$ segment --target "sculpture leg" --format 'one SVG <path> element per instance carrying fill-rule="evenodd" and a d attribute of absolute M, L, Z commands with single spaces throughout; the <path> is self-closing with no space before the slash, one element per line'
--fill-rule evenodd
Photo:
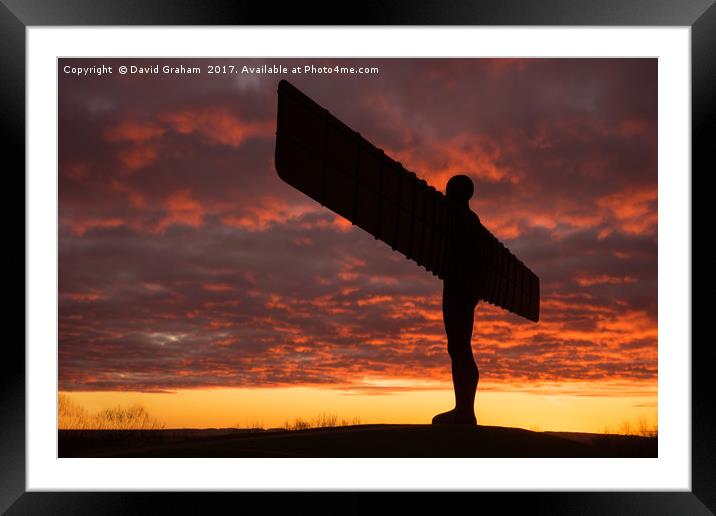
<path fill-rule="evenodd" d="M 451 360 L 453 384 L 455 393 L 455 409 L 438 415 L 433 418 L 433 424 L 477 424 L 474 412 L 474 402 L 479 376 L 479 372 L 472 353 L 471 342 L 474 320 L 474 311 L 477 303 L 475 299 L 459 285 L 445 282 L 443 290 L 443 315 L 448 344 L 448 350 Z"/>

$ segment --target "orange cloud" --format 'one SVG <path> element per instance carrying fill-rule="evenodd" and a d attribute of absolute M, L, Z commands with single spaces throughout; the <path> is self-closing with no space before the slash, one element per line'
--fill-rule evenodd
<path fill-rule="evenodd" d="M 132 172 L 137 171 L 157 161 L 159 154 L 159 148 L 155 145 L 143 144 L 124 149 L 117 153 L 117 157 L 127 170 Z"/>
<path fill-rule="evenodd" d="M 634 276 L 614 276 L 603 274 L 600 275 L 581 275 L 575 278 L 575 280 L 580 286 L 585 287 L 602 284 L 632 284 L 638 281 Z"/>
<path fill-rule="evenodd" d="M 140 190 L 133 188 L 128 185 L 117 180 L 113 180 L 111 184 L 113 191 L 124 194 L 126 195 L 131 205 L 136 208 L 142 208 L 146 206 L 146 201 L 145 196 Z"/>
<path fill-rule="evenodd" d="M 93 302 L 103 298 L 104 297 L 100 292 L 96 291 L 90 291 L 88 292 L 64 292 L 61 294 L 61 298 L 70 300 L 78 302 Z"/>
<path fill-rule="evenodd" d="M 82 236 L 89 230 L 97 228 L 117 228 L 125 225 L 125 221 L 117 217 L 100 217 L 96 218 L 89 218 L 82 220 L 74 220 L 69 223 L 74 233 L 78 236 Z"/>
<path fill-rule="evenodd" d="M 394 300 L 392 296 L 384 295 L 378 295 L 374 296 L 370 296 L 366 298 L 357 300 L 357 305 L 359 306 L 372 305 L 386 303 L 390 303 Z"/>
<path fill-rule="evenodd" d="M 169 226 L 176 225 L 184 225 L 196 228 L 200 227 L 203 223 L 203 219 L 205 211 L 201 204 L 191 196 L 190 190 L 186 189 L 172 193 L 168 198 L 165 203 L 167 214 L 154 229 L 158 232 L 164 232 Z"/>
<path fill-rule="evenodd" d="M 276 123 L 272 120 L 260 121 L 250 121 L 242 120 L 235 115 L 228 112 L 223 108 L 194 109 L 189 109 L 161 115 L 160 119 L 167 124 L 175 131 L 181 134 L 198 133 L 212 143 L 226 145 L 238 148 L 247 140 L 254 137 L 273 137 Z"/>
<path fill-rule="evenodd" d="M 651 231 L 656 227 L 658 218 L 656 204 L 658 198 L 657 189 L 654 185 L 637 188 L 629 188 L 601 198 L 596 200 L 597 205 L 609 211 L 616 219 L 620 225 L 620 229 L 626 233 L 636 235 Z"/>
<path fill-rule="evenodd" d="M 222 224 L 231 227 L 252 231 L 264 231 L 276 224 L 281 224 L 290 221 L 299 221 L 304 214 L 319 212 L 320 208 L 309 204 L 289 204 L 284 200 L 277 197 L 268 196 L 254 200 L 250 205 L 242 206 L 241 214 L 225 214 L 221 219 Z"/>
<path fill-rule="evenodd" d="M 157 138 L 161 136 L 166 132 L 165 128 L 153 122 L 143 121 L 127 120 L 117 124 L 105 132 L 105 138 L 111 142 L 122 142 L 143 143 Z"/>
<path fill-rule="evenodd" d="M 413 146 L 401 149 L 386 149 L 387 154 L 401 159 L 432 185 L 444 191 L 446 183 L 453 175 L 464 174 L 490 182 L 507 181 L 513 183 L 519 182 L 520 178 L 518 173 L 498 164 L 502 154 L 502 146 L 498 145 L 486 136 L 469 134 L 457 136 L 447 141 L 437 141 L 431 145 Z"/>
<path fill-rule="evenodd" d="M 226 292 L 234 290 L 234 287 L 226 283 L 204 283 L 202 286 L 203 289 L 212 292 Z"/>

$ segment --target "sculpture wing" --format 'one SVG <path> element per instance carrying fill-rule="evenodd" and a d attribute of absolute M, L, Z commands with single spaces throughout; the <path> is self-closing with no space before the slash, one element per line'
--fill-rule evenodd
<path fill-rule="evenodd" d="M 505 309 L 535 322 L 539 321 L 540 301 L 540 289 L 539 278 L 522 262 L 479 222 L 475 221 L 474 225 L 472 241 L 476 243 L 474 252 L 476 260 L 480 264 L 473 288 L 479 293 L 480 299 Z"/>
<path fill-rule="evenodd" d="M 444 195 L 388 156 L 285 80 L 279 82 L 275 162 L 277 173 L 284 181 L 387 244 L 443 280 L 448 265 L 448 240 L 450 221 L 454 219 L 453 208 Z M 538 315 L 539 292 L 530 281 L 537 277 L 512 255 L 480 224 L 473 237 L 480 248 L 475 277 L 487 282 L 495 272 L 506 290 L 486 290 L 486 300 L 536 321 L 533 296 L 536 291 Z"/>

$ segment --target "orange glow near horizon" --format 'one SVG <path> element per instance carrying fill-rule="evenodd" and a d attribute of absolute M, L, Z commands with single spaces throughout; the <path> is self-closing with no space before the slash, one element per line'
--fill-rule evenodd
<path fill-rule="evenodd" d="M 70 399 L 93 413 L 109 407 L 140 405 L 167 428 L 183 428 L 280 427 L 299 418 L 309 420 L 322 414 L 330 414 L 349 421 L 358 418 L 361 424 L 429 424 L 433 415 L 453 407 L 453 392 L 447 385 L 443 388 L 370 394 L 346 390 L 306 387 L 238 389 L 231 388 L 184 390 L 173 393 L 106 392 L 69 392 Z M 633 423 L 641 416 L 655 426 L 657 419 L 657 399 L 655 391 L 635 391 L 619 396 L 609 394 L 598 396 L 588 395 L 589 387 L 575 385 L 573 390 L 547 388 L 541 393 L 525 389 L 511 392 L 491 390 L 490 386 L 477 391 L 476 414 L 480 425 L 513 427 L 544 431 L 568 431 L 601 433 L 608 429 L 616 432 L 625 421 Z"/>

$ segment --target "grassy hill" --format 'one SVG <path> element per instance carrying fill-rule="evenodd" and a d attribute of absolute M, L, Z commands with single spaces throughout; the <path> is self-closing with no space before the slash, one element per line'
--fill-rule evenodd
<path fill-rule="evenodd" d="M 59 430 L 59 457 L 421 457 L 493 457 L 497 458 L 578 457 L 658 457 L 658 439 L 648 437 L 562 432 L 538 432 L 513 428 L 484 426 L 404 425 L 354 425 L 341 427 L 298 430 L 242 430 L 238 429 L 176 430 Z"/>

